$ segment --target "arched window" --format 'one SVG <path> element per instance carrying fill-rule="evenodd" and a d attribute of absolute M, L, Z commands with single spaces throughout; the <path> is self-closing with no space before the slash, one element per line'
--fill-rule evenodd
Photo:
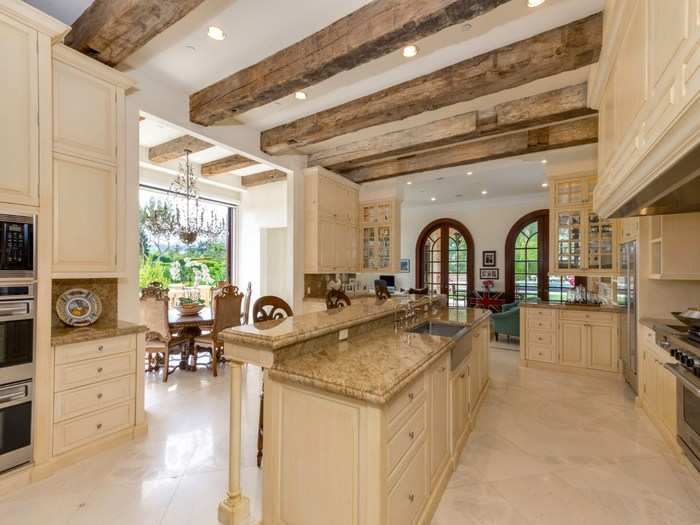
<path fill-rule="evenodd" d="M 453 306 L 466 306 L 468 298 L 474 288 L 474 244 L 471 235 L 466 227 L 459 222 L 451 219 L 439 219 L 426 226 L 421 233 L 417 241 L 416 252 L 417 269 L 416 274 L 416 284 L 417 288 L 428 287 L 436 292 L 448 295 L 448 305 Z"/>
<path fill-rule="evenodd" d="M 515 223 L 508 234 L 505 247 L 506 259 L 506 297 L 509 302 L 516 298 L 525 299 L 547 299 L 548 281 L 548 232 L 549 210 L 538 210 L 524 216 Z"/>

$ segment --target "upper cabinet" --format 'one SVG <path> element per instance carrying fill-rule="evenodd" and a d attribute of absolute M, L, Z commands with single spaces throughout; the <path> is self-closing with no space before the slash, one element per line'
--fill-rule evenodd
<path fill-rule="evenodd" d="M 570 176 L 552 177 L 550 181 L 550 273 L 557 275 L 610 276 L 616 275 L 618 243 L 618 220 L 604 220 L 594 211 L 591 197 L 596 185 L 596 177 L 587 173 Z"/>
<path fill-rule="evenodd" d="M 357 272 L 360 264 L 359 251 L 359 227 L 358 223 L 359 195 L 359 186 L 321 167 L 315 167 L 305 170 L 305 273 L 316 273 Z"/>
<path fill-rule="evenodd" d="M 53 129 L 54 133 L 53 192 L 53 277 L 119 277 L 123 271 L 124 240 L 125 162 L 126 133 L 124 120 L 125 104 L 125 92 L 133 83 L 124 75 L 62 45 L 54 46 L 54 84 Z"/>
<path fill-rule="evenodd" d="M 696 0 L 608 0 L 606 4 L 603 49 L 600 63 L 592 72 L 589 82 L 589 104 L 599 110 L 599 180 L 594 197 L 595 210 L 605 217 L 613 214 L 643 189 L 650 186 L 665 170 L 698 144 L 700 125 L 697 114 L 700 109 L 700 6 Z"/>
<path fill-rule="evenodd" d="M 696 232 L 700 230 L 700 213 L 688 213 L 660 216 L 645 217 L 641 219 L 649 222 L 649 251 L 650 263 L 649 278 L 657 280 L 700 280 L 700 245 L 688 237 L 689 232 Z"/>

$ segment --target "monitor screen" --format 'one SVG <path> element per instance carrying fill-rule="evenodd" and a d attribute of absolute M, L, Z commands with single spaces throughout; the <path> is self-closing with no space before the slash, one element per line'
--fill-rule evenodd
<path fill-rule="evenodd" d="M 387 283 L 387 287 L 390 288 L 395 288 L 395 276 L 391 275 L 381 275 L 380 274 L 379 279 L 383 280 Z"/>

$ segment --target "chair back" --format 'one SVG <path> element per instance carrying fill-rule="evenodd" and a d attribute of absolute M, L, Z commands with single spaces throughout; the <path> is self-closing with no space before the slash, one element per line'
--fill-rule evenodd
<path fill-rule="evenodd" d="M 214 297 L 213 304 L 215 304 L 215 315 L 212 330 L 212 337 L 215 343 L 218 343 L 218 334 L 225 329 L 241 325 L 241 308 L 243 297 L 236 286 L 228 285 L 219 289 L 217 295 Z"/>
<path fill-rule="evenodd" d="M 387 300 L 390 296 L 388 289 L 388 285 L 386 281 L 382 279 L 378 279 L 374 281 L 375 293 L 376 297 L 381 300 Z"/>
<path fill-rule="evenodd" d="M 212 311 L 212 315 L 215 316 L 216 312 L 216 303 L 215 299 L 221 292 L 223 288 L 232 284 L 227 281 L 219 281 L 211 288 L 211 304 L 210 306 Z"/>
<path fill-rule="evenodd" d="M 429 291 L 428 287 L 425 287 L 421 288 L 417 288 L 419 289 L 411 288 L 410 288 L 408 292 L 409 294 L 418 295 L 428 295 L 428 291 Z"/>
<path fill-rule="evenodd" d="M 326 295 L 325 300 L 327 309 L 334 309 L 346 307 L 351 305 L 351 300 L 343 291 L 339 290 L 330 290 Z"/>
<path fill-rule="evenodd" d="M 168 320 L 168 310 L 169 304 L 168 293 L 168 289 L 163 287 L 161 283 L 153 282 L 141 291 L 140 306 L 140 312 L 141 322 L 148 327 L 148 331 L 146 335 L 146 339 L 151 341 L 156 340 L 168 343 L 171 339 L 170 327 Z"/>
<path fill-rule="evenodd" d="M 246 325 L 249 323 L 249 318 L 251 301 L 252 293 L 252 282 L 249 281 L 247 287 L 245 297 L 243 303 L 242 313 L 241 318 L 241 324 Z"/>
<path fill-rule="evenodd" d="M 293 312 L 290 306 L 281 298 L 274 296 L 262 296 L 253 304 L 253 322 L 255 323 L 278 319 L 282 319 L 293 316 Z"/>

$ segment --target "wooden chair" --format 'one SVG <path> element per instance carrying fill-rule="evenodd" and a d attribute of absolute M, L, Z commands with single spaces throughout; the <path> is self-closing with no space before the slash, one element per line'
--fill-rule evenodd
<path fill-rule="evenodd" d="M 218 363 L 223 353 L 223 345 L 218 339 L 220 332 L 228 328 L 240 325 L 241 313 L 241 307 L 243 296 L 238 290 L 236 286 L 229 285 L 221 288 L 214 298 L 213 302 L 216 306 L 215 311 L 214 323 L 210 332 L 201 335 L 194 338 L 193 344 L 194 348 L 194 366 L 197 366 L 197 358 L 200 352 L 204 352 L 211 355 L 211 364 L 214 377 L 218 376 Z"/>
<path fill-rule="evenodd" d="M 253 319 L 255 323 L 278 319 L 282 319 L 293 316 L 293 312 L 291 308 L 283 299 L 273 296 L 263 296 L 256 301 L 253 307 Z M 263 424 L 264 412 L 264 382 L 263 389 L 261 393 L 259 421 L 258 440 L 257 466 L 260 468 L 262 464 L 263 452 L 263 434 L 264 428 Z"/>
<path fill-rule="evenodd" d="M 390 294 L 388 289 L 388 285 L 386 281 L 381 279 L 374 280 L 375 293 L 376 297 L 380 300 L 385 300 L 389 298 Z"/>
<path fill-rule="evenodd" d="M 170 354 L 182 354 L 183 348 L 187 346 L 188 342 L 187 338 L 172 334 L 170 328 L 168 320 L 168 309 L 169 305 L 168 290 L 159 283 L 153 282 L 141 291 L 140 306 L 141 322 L 149 328 L 146 336 L 145 353 L 148 359 L 149 365 L 148 371 L 159 369 L 158 357 L 162 355 L 164 366 L 163 381 L 167 382 L 170 373 L 175 370 L 177 366 L 170 370 Z"/>
<path fill-rule="evenodd" d="M 249 321 L 250 309 L 252 293 L 252 283 L 248 282 L 241 315 L 241 325 L 247 325 Z"/>
<path fill-rule="evenodd" d="M 334 309 L 346 307 L 351 305 L 351 300 L 343 291 L 339 290 L 330 290 L 326 295 L 325 300 L 327 309 Z"/>
<path fill-rule="evenodd" d="M 410 288 L 408 292 L 409 294 L 420 295 L 428 295 L 429 290 L 427 286 L 422 288 L 416 289 L 414 288 Z"/>
<path fill-rule="evenodd" d="M 227 281 L 218 281 L 216 285 L 212 288 L 211 295 L 211 304 L 210 306 L 212 311 L 212 315 L 215 315 L 216 302 L 215 301 L 216 296 L 220 294 L 223 288 L 232 284 Z"/>

